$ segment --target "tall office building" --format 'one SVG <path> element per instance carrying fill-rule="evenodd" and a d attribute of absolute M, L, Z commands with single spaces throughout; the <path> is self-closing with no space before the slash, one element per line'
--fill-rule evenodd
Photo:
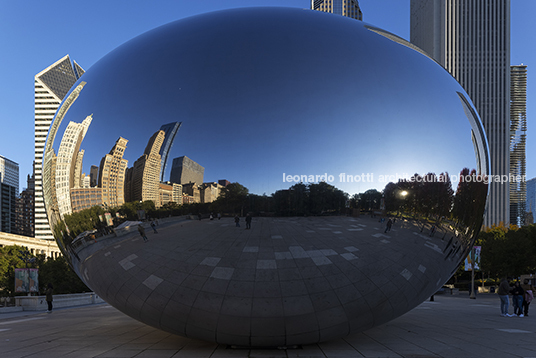
<path fill-rule="evenodd" d="M 76 62 L 72 62 L 68 55 L 67 55 L 37 74 L 34 79 L 35 117 L 35 132 L 34 136 L 35 150 L 35 163 L 34 167 L 35 183 L 35 237 L 43 239 L 54 239 L 51 232 L 46 213 L 43 198 L 43 179 L 42 175 L 43 153 L 47 135 L 54 116 L 61 102 L 73 85 L 84 72 L 84 71 Z"/>
<path fill-rule="evenodd" d="M 17 163 L 0 155 L 0 231 L 10 233 L 14 233 L 16 221 L 16 200 L 19 188 L 19 167 Z"/>
<path fill-rule="evenodd" d="M 525 224 L 528 225 L 535 223 L 534 219 L 536 211 L 536 178 L 532 178 L 526 182 L 526 210 L 527 214 L 526 217 Z"/>
<path fill-rule="evenodd" d="M 128 163 L 123 157 L 128 140 L 121 137 L 120 136 L 109 153 L 104 156 L 101 161 L 99 170 L 98 185 L 102 190 L 101 195 L 103 205 L 111 207 L 117 207 L 123 205 L 125 201 L 124 193 L 125 189 L 125 175 Z"/>
<path fill-rule="evenodd" d="M 90 169 L 90 176 L 89 174 L 90 180 L 90 187 L 97 187 L 98 181 L 98 176 L 99 170 L 98 166 L 92 165 Z"/>
<path fill-rule="evenodd" d="M 348 17 L 359 20 L 362 20 L 362 13 L 360 9 L 359 4 L 357 0 L 311 0 L 311 9 L 324 12 L 336 14 Z"/>
<path fill-rule="evenodd" d="M 527 128 L 526 111 L 527 66 L 521 65 L 516 66 L 511 66 L 510 103 L 510 173 L 515 180 L 510 180 L 510 223 L 520 227 L 525 224 L 526 200 L 526 132 Z"/>
<path fill-rule="evenodd" d="M 181 156 L 173 159 L 171 172 L 170 181 L 174 183 L 183 184 L 195 183 L 200 186 L 203 182 L 204 172 L 204 168 L 196 162 L 185 156 Z"/>
<path fill-rule="evenodd" d="M 23 236 L 34 237 L 34 197 L 35 183 L 34 176 L 27 175 L 27 188 L 24 189 L 16 200 L 16 220 L 14 233 Z"/>
<path fill-rule="evenodd" d="M 143 155 L 137 159 L 132 168 L 131 174 L 130 191 L 131 189 L 130 198 L 131 201 L 145 201 L 152 200 L 155 204 L 159 203 L 159 190 L 161 162 L 161 157 L 159 153 L 164 140 L 165 134 L 163 130 L 159 130 L 153 134 L 147 145 Z"/>
<path fill-rule="evenodd" d="M 490 170 L 493 175 L 510 175 L 510 105 L 509 101 L 510 83 L 510 0 L 411 0 L 411 42 L 421 48 L 450 72 L 464 88 L 471 98 L 482 120 L 487 136 L 490 152 Z M 508 223 L 510 219 L 510 189 L 508 183 L 501 184 L 495 181 L 491 185 L 484 225 L 489 226 L 502 222 Z"/>
<path fill-rule="evenodd" d="M 165 135 L 164 142 L 160 150 L 161 160 L 160 181 L 164 183 L 164 177 L 168 156 L 173 144 L 176 135 L 182 123 L 183 122 L 174 122 L 172 123 L 166 124 L 161 127 L 160 130 L 164 131 Z"/>
<path fill-rule="evenodd" d="M 84 150 L 80 151 L 80 147 L 83 140 L 92 121 L 92 116 L 90 115 L 83 120 L 82 123 L 70 122 L 66 128 L 59 146 L 58 153 L 56 157 L 56 177 L 55 182 L 56 194 L 58 205 L 59 214 L 62 220 L 64 216 L 72 213 L 71 205 L 70 188 L 80 188 L 81 170 Z"/>

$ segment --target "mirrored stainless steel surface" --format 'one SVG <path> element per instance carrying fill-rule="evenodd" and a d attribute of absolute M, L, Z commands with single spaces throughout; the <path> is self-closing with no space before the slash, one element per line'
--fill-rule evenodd
<path fill-rule="evenodd" d="M 480 120 L 467 94 L 443 68 L 402 39 L 360 21 L 315 11 L 281 8 L 249 8 L 210 13 L 170 23 L 131 40 L 104 57 L 82 76 L 57 112 L 45 148 L 43 185 L 47 214 L 60 248 L 85 283 L 113 306 L 142 322 L 180 335 L 240 346 L 288 346 L 329 340 L 385 323 L 418 305 L 446 282 L 465 258 L 482 223 L 487 194 L 488 150 Z"/>

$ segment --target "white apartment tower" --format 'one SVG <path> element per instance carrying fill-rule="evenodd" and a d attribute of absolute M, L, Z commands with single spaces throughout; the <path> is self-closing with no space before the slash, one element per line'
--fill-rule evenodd
<path fill-rule="evenodd" d="M 72 62 L 68 55 L 62 58 L 42 71 L 35 75 L 34 83 L 35 113 L 35 131 L 34 135 L 35 151 L 35 234 L 36 238 L 53 240 L 53 236 L 48 222 L 43 199 L 43 179 L 42 175 L 43 153 L 48 132 L 57 109 L 68 92 L 84 71 L 76 62 Z"/>
<path fill-rule="evenodd" d="M 490 152 L 490 169 L 492 175 L 509 175 L 510 171 L 510 13 L 510 0 L 411 0 L 411 26 L 410 39 L 413 44 L 417 45 L 448 70 L 464 88 L 472 100 L 482 120 L 487 136 Z M 509 184 L 493 182 L 490 186 L 490 191 L 484 225 L 488 227 L 501 222 L 508 224 L 510 220 L 510 205 Z"/>

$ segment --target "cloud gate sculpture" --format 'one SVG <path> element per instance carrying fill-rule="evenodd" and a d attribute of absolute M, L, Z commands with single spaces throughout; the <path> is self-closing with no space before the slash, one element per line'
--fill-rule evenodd
<path fill-rule="evenodd" d="M 246 8 L 210 13 L 167 24 L 127 42 L 100 60 L 80 78 L 59 108 L 49 132 L 43 159 L 43 184 L 47 215 L 58 244 L 80 278 L 106 301 L 128 315 L 147 324 L 183 336 L 238 346 L 290 346 L 334 339 L 382 324 L 407 312 L 435 293 L 450 277 L 469 252 L 481 224 L 487 198 L 488 150 L 481 122 L 467 94 L 443 68 L 405 40 L 366 23 L 326 13 L 288 8 Z"/>

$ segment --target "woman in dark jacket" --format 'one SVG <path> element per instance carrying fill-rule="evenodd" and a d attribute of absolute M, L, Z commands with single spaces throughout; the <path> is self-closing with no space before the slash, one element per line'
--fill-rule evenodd
<path fill-rule="evenodd" d="M 523 288 L 520 286 L 520 282 L 518 281 L 517 281 L 514 286 L 514 287 L 511 291 L 511 292 L 513 296 L 514 314 L 515 314 L 519 317 L 524 317 L 522 309 L 524 292 Z"/>
<path fill-rule="evenodd" d="M 47 312 L 50 313 L 52 312 L 53 291 L 53 287 L 51 283 L 49 283 L 47 287 L 46 294 L 46 299 L 48 307 L 48 308 Z"/>

